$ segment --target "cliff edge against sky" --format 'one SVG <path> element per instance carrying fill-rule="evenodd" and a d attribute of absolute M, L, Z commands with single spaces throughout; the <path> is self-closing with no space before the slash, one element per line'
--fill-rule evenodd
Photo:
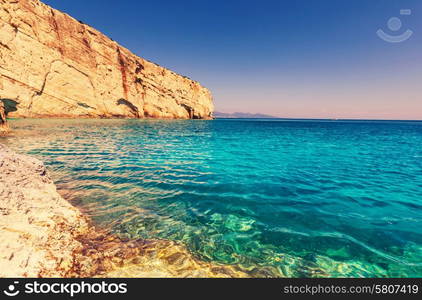
<path fill-rule="evenodd" d="M 0 0 L 0 98 L 4 103 L 9 117 L 86 117 L 169 118 L 194 119 L 211 118 L 213 110 L 212 96 L 209 91 L 198 83 L 139 57 L 93 28 L 76 20 L 71 17 L 36 0 Z"/>

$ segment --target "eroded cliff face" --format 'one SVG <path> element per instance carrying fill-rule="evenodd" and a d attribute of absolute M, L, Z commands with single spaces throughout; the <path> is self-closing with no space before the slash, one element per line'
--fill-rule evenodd
<path fill-rule="evenodd" d="M 141 118 L 145 117 L 160 118 L 210 118 L 213 111 L 212 97 L 209 91 L 198 83 L 137 56 L 93 28 L 78 21 L 69 16 L 46 5 L 37 0 L 0 0 L 0 98 L 5 104 L 8 117 L 118 117 Z"/>

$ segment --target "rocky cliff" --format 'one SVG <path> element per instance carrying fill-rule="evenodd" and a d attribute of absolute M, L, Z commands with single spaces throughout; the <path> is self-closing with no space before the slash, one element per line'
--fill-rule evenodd
<path fill-rule="evenodd" d="M 117 117 L 140 118 L 146 117 L 157 118 L 191 118 L 195 119 L 211 117 L 213 109 L 212 97 L 209 91 L 196 82 L 139 57 L 93 28 L 76 20 L 71 17 L 36 0 L 0 0 L 0 98 L 5 104 L 8 117 Z"/>

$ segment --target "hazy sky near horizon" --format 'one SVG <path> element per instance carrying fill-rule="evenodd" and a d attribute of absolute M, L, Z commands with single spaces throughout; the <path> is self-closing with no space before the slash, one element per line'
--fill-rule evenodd
<path fill-rule="evenodd" d="M 282 117 L 305 118 L 364 118 L 387 119 L 422 119 L 422 0 L 299 0 L 293 1 L 271 0 L 251 1 L 247 0 L 181 1 L 162 0 L 148 1 L 120 0 L 93 0 L 85 1 L 42 0 L 46 3 L 96 28 L 140 56 L 199 81 L 212 91 L 217 111 L 263 113 Z M 376 36 L 377 29 L 383 29 L 385 33 L 396 36 L 410 29 L 414 34 L 407 40 L 400 43 L 389 43 Z M 394 32 L 386 25 L 390 17 L 398 17 L 402 22 L 402 27 Z M 400 15 L 400 9 L 411 9 L 411 15 Z"/>

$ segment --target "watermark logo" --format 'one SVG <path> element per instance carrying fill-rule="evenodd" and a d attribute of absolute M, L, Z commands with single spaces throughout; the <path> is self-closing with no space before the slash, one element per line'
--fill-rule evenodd
<path fill-rule="evenodd" d="M 413 31 L 409 29 L 408 29 L 404 32 L 402 34 L 396 35 L 392 35 L 387 33 L 381 29 L 378 29 L 377 34 L 380 38 L 387 42 L 392 43 L 399 43 L 403 42 L 407 40 L 413 35 Z M 400 18 L 396 17 L 392 17 L 387 21 L 387 26 L 391 32 L 398 32 L 402 27 L 402 22 Z M 400 15 L 411 15 L 412 12 L 411 9 L 401 9 L 400 11 Z"/>
<path fill-rule="evenodd" d="M 14 283 L 9 285 L 7 290 L 4 290 L 3 293 L 8 296 L 12 297 L 17 296 L 20 292 L 16 287 L 16 286 L 19 282 L 18 281 L 14 281 Z"/>
<path fill-rule="evenodd" d="M 81 294 L 126 294 L 128 290 L 127 283 L 118 283 L 102 281 L 100 282 L 87 282 L 83 281 L 77 282 L 39 282 L 37 279 L 32 282 L 28 282 L 21 284 L 20 288 L 18 288 L 19 281 L 15 281 L 6 287 L 8 288 L 2 291 L 6 296 L 13 297 L 19 294 L 45 294 L 50 295 L 55 294 L 68 295 L 71 297 Z"/>

